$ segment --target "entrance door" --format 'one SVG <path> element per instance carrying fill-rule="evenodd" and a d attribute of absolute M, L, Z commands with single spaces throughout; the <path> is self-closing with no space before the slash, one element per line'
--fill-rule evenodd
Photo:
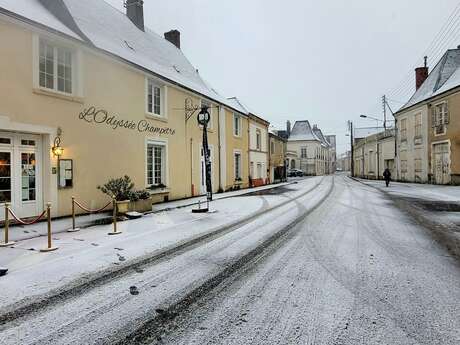
<path fill-rule="evenodd" d="M 446 184 L 450 183 L 450 170 L 449 155 L 450 157 L 449 147 L 448 143 L 443 143 L 439 144 L 435 144 L 433 147 L 434 156 L 433 161 L 434 179 L 436 184 Z"/>
<path fill-rule="evenodd" d="M 204 151 L 202 147 L 200 147 L 200 195 L 206 195 L 206 169 L 205 162 Z M 213 181 L 213 177 L 212 179 L 213 174 L 212 170 L 213 164 L 213 151 L 212 146 L 209 146 L 210 153 L 211 169 L 211 181 Z"/>
<path fill-rule="evenodd" d="M 42 211 L 41 190 L 40 167 L 39 149 L 40 145 L 40 137 L 32 135 L 0 132 L 0 204 L 10 203 L 13 211 L 18 217 L 27 217 L 34 216 Z M 1 206 L 0 219 L 4 219 L 4 210 Z"/>

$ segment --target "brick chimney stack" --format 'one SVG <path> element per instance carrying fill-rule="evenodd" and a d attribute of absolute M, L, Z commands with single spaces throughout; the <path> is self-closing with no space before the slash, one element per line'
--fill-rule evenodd
<path fill-rule="evenodd" d="M 144 1 L 142 0 L 126 0 L 125 4 L 127 17 L 141 30 L 144 31 L 144 20 L 143 7 Z"/>
<path fill-rule="evenodd" d="M 171 30 L 171 31 L 164 33 L 164 38 L 173 44 L 179 49 L 181 48 L 181 42 L 180 35 L 181 37 L 180 31 L 176 30 Z"/>
<path fill-rule="evenodd" d="M 416 90 L 418 90 L 427 78 L 429 73 L 429 70 L 427 66 L 427 58 L 425 55 L 424 62 L 424 67 L 419 67 L 415 69 L 416 77 Z"/>
<path fill-rule="evenodd" d="M 289 138 L 291 131 L 291 122 L 288 120 L 286 123 L 286 129 L 287 135 Z"/>

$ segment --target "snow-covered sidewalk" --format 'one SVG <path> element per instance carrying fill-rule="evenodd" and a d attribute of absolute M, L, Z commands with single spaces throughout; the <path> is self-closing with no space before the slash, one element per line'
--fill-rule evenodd
<path fill-rule="evenodd" d="M 190 206 L 150 214 L 140 219 L 121 222 L 117 225 L 122 234 L 108 237 L 107 233 L 112 230 L 112 225 L 101 225 L 81 230 L 78 234 L 65 232 L 53 235 L 53 245 L 60 247 L 57 251 L 49 253 L 40 253 L 36 250 L 46 247 L 46 238 L 42 237 L 24 240 L 9 248 L 0 248 L 0 266 L 6 266 L 9 270 L 8 275 L 0 278 L 0 309 L 21 301 L 27 303 L 26 297 L 41 295 L 72 285 L 77 285 L 96 276 L 104 270 L 114 270 L 118 267 L 160 254 L 201 237 L 250 218 L 262 211 L 285 203 L 294 198 L 314 189 L 324 180 L 320 177 L 300 180 L 296 183 L 280 189 L 278 195 L 269 192 L 265 195 L 235 196 L 214 201 L 211 206 L 215 212 L 207 214 L 192 214 Z"/>
<path fill-rule="evenodd" d="M 45 221 L 26 226 L 16 225 L 10 227 L 9 236 L 10 241 L 19 241 L 47 235 L 47 223 Z M 200 202 L 205 202 L 206 198 L 202 196 L 197 197 L 161 203 L 153 205 L 152 210 L 153 213 L 184 207 L 196 205 Z M 212 195 L 214 200 L 219 200 L 248 194 L 259 191 L 286 186 L 295 181 L 295 180 L 288 182 L 271 185 L 267 185 L 258 187 L 216 194 Z M 76 226 L 80 228 L 86 228 L 94 226 L 100 223 L 104 219 L 110 222 L 111 212 L 103 213 L 76 216 Z M 72 221 L 71 217 L 57 219 L 53 219 L 52 224 L 52 230 L 53 234 L 58 234 L 66 231 L 72 227 Z M 0 228 L 0 242 L 4 237 L 4 228 Z"/>
<path fill-rule="evenodd" d="M 394 196 L 415 198 L 419 199 L 435 201 L 445 201 L 460 202 L 460 186 L 451 186 L 439 185 L 423 184 L 409 183 L 391 182 L 389 187 L 387 188 L 383 180 L 371 180 L 356 178 L 356 180 L 379 189 Z"/>
<path fill-rule="evenodd" d="M 408 213 L 420 224 L 429 230 L 437 241 L 442 244 L 448 249 L 450 253 L 460 257 L 460 186 L 452 186 L 406 183 L 391 182 L 389 187 L 386 187 L 384 181 L 379 181 L 354 178 L 365 185 L 370 186 L 388 195 L 392 200 L 396 201 L 397 205 Z"/>

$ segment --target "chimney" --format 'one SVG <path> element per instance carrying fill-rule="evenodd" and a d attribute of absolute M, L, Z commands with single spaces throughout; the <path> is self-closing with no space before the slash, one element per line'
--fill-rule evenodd
<path fill-rule="evenodd" d="M 126 0 L 125 3 L 126 10 L 127 14 L 127 16 L 140 30 L 144 31 L 144 20 L 143 7 L 144 1 L 142 0 Z"/>
<path fill-rule="evenodd" d="M 173 44 L 179 49 L 181 48 L 180 35 L 180 31 L 176 30 L 171 30 L 171 31 L 164 33 L 164 38 Z"/>
<path fill-rule="evenodd" d="M 427 66 L 427 56 L 425 56 L 424 59 L 424 67 L 419 67 L 415 69 L 416 77 L 416 90 L 418 90 L 424 82 L 427 79 L 429 70 Z"/>
<path fill-rule="evenodd" d="M 286 124 L 286 129 L 287 135 L 289 138 L 291 131 L 291 122 L 288 120 Z"/>

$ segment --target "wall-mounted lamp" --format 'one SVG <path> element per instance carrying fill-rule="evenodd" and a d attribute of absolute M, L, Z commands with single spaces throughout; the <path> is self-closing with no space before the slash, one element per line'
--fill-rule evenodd
<path fill-rule="evenodd" d="M 52 148 L 52 152 L 54 156 L 59 158 L 59 157 L 63 155 L 64 150 L 61 146 L 61 140 L 60 135 L 61 137 L 62 132 L 61 128 L 58 128 L 57 135 L 55 139 L 54 140 L 54 144 Z"/>

